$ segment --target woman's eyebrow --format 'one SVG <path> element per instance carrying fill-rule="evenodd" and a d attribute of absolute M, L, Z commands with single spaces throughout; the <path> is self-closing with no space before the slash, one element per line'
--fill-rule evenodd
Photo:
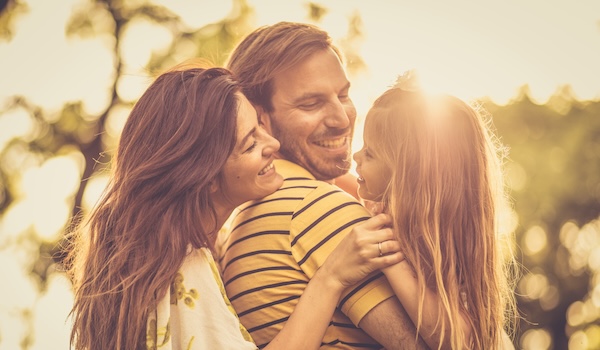
<path fill-rule="evenodd" d="M 253 135 L 256 131 L 256 127 L 253 127 L 243 138 L 240 143 L 240 147 L 242 147 L 247 141 L 249 137 Z"/>

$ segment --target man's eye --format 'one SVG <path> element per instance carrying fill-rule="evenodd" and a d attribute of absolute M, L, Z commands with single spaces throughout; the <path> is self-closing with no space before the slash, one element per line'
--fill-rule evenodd
<path fill-rule="evenodd" d="M 317 102 L 304 103 L 304 104 L 299 105 L 299 108 L 304 109 L 312 109 L 316 108 L 319 104 L 318 100 Z"/>

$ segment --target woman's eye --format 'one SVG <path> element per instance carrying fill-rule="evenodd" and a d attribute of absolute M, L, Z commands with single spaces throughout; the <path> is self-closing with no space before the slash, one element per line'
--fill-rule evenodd
<path fill-rule="evenodd" d="M 247 148 L 244 153 L 247 153 L 252 151 L 257 145 L 257 141 L 255 141 L 250 145 L 251 146 Z"/>

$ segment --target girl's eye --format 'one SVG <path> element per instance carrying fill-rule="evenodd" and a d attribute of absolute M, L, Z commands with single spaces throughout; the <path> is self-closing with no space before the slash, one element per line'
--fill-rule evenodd
<path fill-rule="evenodd" d="M 372 156 L 370 152 L 369 153 L 368 149 L 365 149 L 365 156 L 369 158 L 372 158 Z"/>

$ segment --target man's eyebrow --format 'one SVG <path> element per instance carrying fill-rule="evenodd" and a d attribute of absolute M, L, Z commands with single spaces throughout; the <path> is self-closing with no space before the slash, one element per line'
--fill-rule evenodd
<path fill-rule="evenodd" d="M 243 147 L 246 143 L 249 137 L 253 135 L 256 131 L 256 127 L 253 127 L 243 138 L 240 143 L 240 147 Z"/>
<path fill-rule="evenodd" d="M 322 96 L 322 94 L 320 93 L 305 93 L 301 95 L 293 100 L 293 103 L 296 104 L 312 98 L 318 98 Z"/>
<path fill-rule="evenodd" d="M 308 99 L 321 97 L 324 94 L 318 93 L 312 93 L 308 92 L 310 93 L 305 93 L 294 99 L 292 103 L 296 104 Z M 351 84 L 352 83 L 348 82 L 340 89 L 340 91 L 344 91 L 349 90 Z"/>

